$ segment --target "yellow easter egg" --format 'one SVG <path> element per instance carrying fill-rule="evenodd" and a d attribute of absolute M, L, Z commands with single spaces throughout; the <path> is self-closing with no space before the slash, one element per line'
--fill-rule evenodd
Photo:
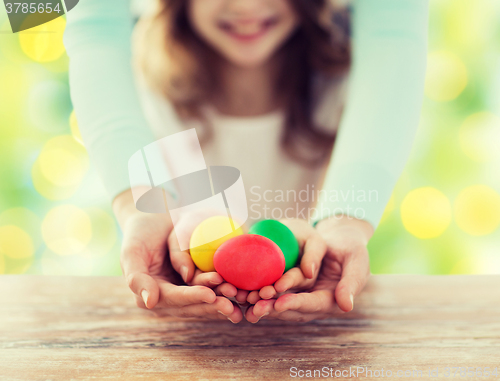
<path fill-rule="evenodd" d="M 219 247 L 223 243 L 232 238 L 243 234 L 241 227 L 235 229 L 235 224 L 228 216 L 215 216 L 205 220 L 196 227 L 191 236 L 190 243 L 190 253 L 194 263 L 201 270 L 205 272 L 213 271 L 215 270 L 213 262 L 214 253 Z"/>

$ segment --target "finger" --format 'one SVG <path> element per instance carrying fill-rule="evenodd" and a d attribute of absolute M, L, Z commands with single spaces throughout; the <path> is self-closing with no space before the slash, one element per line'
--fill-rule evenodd
<path fill-rule="evenodd" d="M 247 302 L 251 303 L 249 304 L 254 304 L 258 302 L 260 300 L 259 291 L 251 291 L 248 296 L 247 298 Z"/>
<path fill-rule="evenodd" d="M 305 221 L 303 219 L 299 219 L 283 219 L 279 221 L 287 226 L 292 232 L 295 236 L 298 242 L 301 249 L 310 236 L 316 233 L 315 229 Z"/>
<path fill-rule="evenodd" d="M 301 288 L 307 286 L 311 286 L 314 282 L 314 280 L 309 279 L 305 277 L 301 269 L 297 267 L 295 267 L 286 272 L 274 285 L 275 290 L 279 293 L 281 293 L 291 289 Z"/>
<path fill-rule="evenodd" d="M 242 290 L 238 289 L 235 297 L 238 303 L 242 304 L 246 302 L 249 292 L 245 290 Z"/>
<path fill-rule="evenodd" d="M 318 233 L 311 235 L 309 239 L 305 243 L 303 253 L 300 264 L 301 269 L 303 274 L 309 279 L 315 279 L 317 276 L 323 259 L 327 251 L 327 246 L 325 242 Z"/>
<path fill-rule="evenodd" d="M 363 247 L 358 250 L 359 251 L 347 257 L 342 270 L 341 278 L 335 290 L 335 298 L 337 303 L 342 310 L 346 312 L 353 310 L 354 301 L 354 297 L 358 295 L 365 285 L 370 275 L 369 260 L 367 249 Z"/>
<path fill-rule="evenodd" d="M 259 322 L 258 321 L 259 319 L 254 315 L 253 314 L 253 310 L 254 306 L 252 305 L 246 310 L 245 314 L 245 318 L 248 322 L 253 323 Z"/>
<path fill-rule="evenodd" d="M 313 314 L 303 313 L 291 310 L 289 311 L 285 311 L 281 313 L 276 312 L 272 313 L 265 317 L 267 321 L 269 320 L 291 321 L 296 322 L 308 322 L 314 320 L 327 318 L 332 316 L 321 314 Z"/>
<path fill-rule="evenodd" d="M 143 299 L 146 308 L 154 308 L 158 302 L 160 295 L 159 287 L 157 281 L 149 275 L 149 270 L 148 265 L 143 257 L 136 251 L 131 248 L 124 248 L 121 258 L 121 264 L 122 270 L 129 288 L 131 289 L 134 294 Z"/>
<path fill-rule="evenodd" d="M 168 307 L 167 310 L 169 315 L 173 316 L 186 318 L 191 317 L 199 317 L 206 318 L 219 319 L 222 315 L 227 321 L 227 317 L 232 315 L 234 311 L 234 306 L 232 302 L 227 299 L 223 297 L 217 297 L 213 304 L 209 304 L 203 303 L 184 306 L 178 307 Z"/>
<path fill-rule="evenodd" d="M 169 241 L 168 242 L 171 253 L 171 260 L 173 268 L 180 274 L 186 283 L 190 282 L 194 272 L 195 266 L 189 253 L 188 249 L 191 236 L 196 227 L 203 221 L 210 217 L 222 214 L 214 209 L 202 209 L 183 214 L 181 218 L 176 221 L 174 229 L 169 237 Z"/>
<path fill-rule="evenodd" d="M 256 316 L 253 312 L 254 306 L 252 306 L 248 308 L 245 314 L 245 319 L 249 322 L 253 324 L 257 323 L 260 319 L 260 318 Z"/>
<path fill-rule="evenodd" d="M 223 278 L 216 272 L 203 272 L 197 268 L 192 279 L 189 283 L 189 285 L 199 285 L 208 287 L 212 288 L 219 285 L 223 282 Z"/>
<path fill-rule="evenodd" d="M 323 319 L 331 316 L 327 314 L 315 313 L 312 314 L 299 312 L 291 310 L 289 311 L 285 311 L 280 313 L 275 310 L 271 310 L 271 312 L 265 315 L 265 319 L 268 320 L 295 321 L 293 322 L 307 322 L 318 319 Z M 246 320 L 254 324 L 261 320 L 254 312 L 254 306 L 251 306 L 246 312 L 245 316 Z"/>
<path fill-rule="evenodd" d="M 226 282 L 227 283 L 223 283 L 215 288 L 215 291 L 216 295 L 221 295 L 225 296 L 229 298 L 234 297 L 236 296 L 238 291 L 236 287 L 235 286 L 231 284 Z"/>
<path fill-rule="evenodd" d="M 243 318 L 243 314 L 241 308 L 233 303 L 234 308 L 232 313 L 229 315 L 227 317 L 228 320 L 235 324 L 239 323 Z"/>
<path fill-rule="evenodd" d="M 287 294 L 280 296 L 274 305 L 274 309 L 278 312 L 290 311 L 291 310 L 303 313 L 324 314 L 334 314 L 344 312 L 336 305 L 333 290 L 318 290 L 312 292 L 293 294 Z"/>
<path fill-rule="evenodd" d="M 270 299 L 274 297 L 277 293 L 277 292 L 274 286 L 270 285 L 262 288 L 259 292 L 259 297 L 263 299 Z"/>
<path fill-rule="evenodd" d="M 162 308 L 171 307 L 180 307 L 195 304 L 206 303 L 211 304 L 216 301 L 216 294 L 212 289 L 202 286 L 178 286 L 166 281 L 159 281 L 161 296 L 157 306 Z"/>
<path fill-rule="evenodd" d="M 180 274 L 185 283 L 187 283 L 191 281 L 195 271 L 195 266 L 189 253 L 186 249 L 185 251 L 181 250 L 179 244 L 177 237 L 174 230 L 170 234 L 168 238 L 168 244 L 170 260 L 173 268 Z"/>
<path fill-rule="evenodd" d="M 261 318 L 266 316 L 273 312 L 276 299 L 272 299 L 270 300 L 260 300 L 253 306 L 252 310 L 252 314 L 257 318 L 260 320 Z"/>
<path fill-rule="evenodd" d="M 142 309 L 148 309 L 145 304 L 143 298 L 134 294 L 132 294 L 135 302 L 137 306 L 138 307 Z"/>

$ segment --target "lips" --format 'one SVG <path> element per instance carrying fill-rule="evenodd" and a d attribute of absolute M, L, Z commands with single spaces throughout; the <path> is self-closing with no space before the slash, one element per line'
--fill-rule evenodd
<path fill-rule="evenodd" d="M 218 25 L 220 29 L 234 38 L 241 41 L 252 41 L 257 39 L 263 35 L 278 23 L 278 18 L 273 17 L 261 20 L 249 19 L 226 21 L 220 21 Z"/>

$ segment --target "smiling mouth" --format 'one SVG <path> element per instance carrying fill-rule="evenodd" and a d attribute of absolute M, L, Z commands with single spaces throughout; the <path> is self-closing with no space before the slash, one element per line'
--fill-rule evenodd
<path fill-rule="evenodd" d="M 265 34 L 271 29 L 278 24 L 279 20 L 277 17 L 272 17 L 261 21 L 255 22 L 238 22 L 220 21 L 217 26 L 226 33 L 232 37 L 240 41 L 247 42 L 253 41 L 259 38 Z"/>

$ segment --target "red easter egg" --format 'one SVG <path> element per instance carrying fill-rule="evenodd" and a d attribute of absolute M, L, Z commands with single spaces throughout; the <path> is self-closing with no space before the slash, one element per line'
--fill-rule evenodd
<path fill-rule="evenodd" d="M 259 290 L 263 287 L 272 284 L 282 276 L 285 268 L 285 258 L 281 250 L 278 245 L 269 239 L 263 236 L 251 234 L 246 234 L 235 237 L 223 243 L 215 252 L 213 260 L 216 271 L 223 277 L 225 281 L 232 284 L 239 289 L 251 291 L 254 290 Z"/>

